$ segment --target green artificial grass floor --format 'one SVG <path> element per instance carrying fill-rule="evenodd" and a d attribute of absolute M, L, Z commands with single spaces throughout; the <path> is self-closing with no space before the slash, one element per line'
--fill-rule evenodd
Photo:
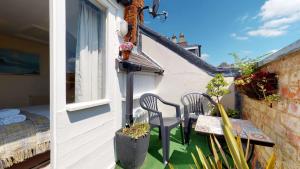
<path fill-rule="evenodd" d="M 192 166 L 194 167 L 195 166 L 191 155 L 192 151 L 197 157 L 196 148 L 196 144 L 203 152 L 203 153 L 207 155 L 209 153 L 209 149 L 206 137 L 200 135 L 193 131 L 191 134 L 190 144 L 188 145 L 182 145 L 181 143 L 180 128 L 176 128 L 171 131 L 170 140 L 170 158 L 169 163 L 173 165 L 175 169 L 189 169 L 191 165 Z M 141 169 L 160 169 L 169 168 L 168 166 L 164 166 L 162 162 L 162 147 L 161 142 L 158 137 L 158 128 L 151 130 L 151 134 L 148 152 L 147 156 Z M 122 169 L 118 164 L 115 168 L 116 169 Z"/>

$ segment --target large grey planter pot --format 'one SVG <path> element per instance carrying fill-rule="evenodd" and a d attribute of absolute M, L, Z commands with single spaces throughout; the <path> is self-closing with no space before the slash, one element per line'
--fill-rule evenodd
<path fill-rule="evenodd" d="M 142 165 L 144 161 L 148 151 L 150 135 L 149 133 L 146 135 L 137 139 L 133 139 L 127 136 L 120 134 L 120 130 L 116 132 L 116 139 L 115 137 L 116 143 L 116 154 L 117 158 L 120 163 L 121 167 L 125 169 L 139 169 Z"/>

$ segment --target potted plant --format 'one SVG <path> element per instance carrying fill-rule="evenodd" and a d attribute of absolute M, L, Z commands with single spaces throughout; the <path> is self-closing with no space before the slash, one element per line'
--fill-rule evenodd
<path fill-rule="evenodd" d="M 122 59 L 124 60 L 128 60 L 132 50 L 134 46 L 133 43 L 129 42 L 125 42 L 123 43 L 119 46 L 120 54 L 122 55 Z"/>
<path fill-rule="evenodd" d="M 145 159 L 148 149 L 149 145 L 150 133 L 150 127 L 148 123 L 137 123 L 127 128 L 126 127 L 121 129 L 116 132 L 116 154 L 121 166 L 125 169 L 137 169 L 141 167 Z"/>
<path fill-rule="evenodd" d="M 259 57 L 253 59 L 245 58 L 240 58 L 237 54 L 233 53 L 231 54 L 234 58 L 235 62 L 234 66 L 240 70 L 240 76 L 236 77 L 234 82 L 236 90 L 246 95 L 251 98 L 258 100 L 265 100 L 270 107 L 272 107 L 272 103 L 275 101 L 279 101 L 281 97 L 277 94 L 278 92 L 278 76 L 276 73 L 272 73 L 267 71 L 258 70 L 256 63 L 266 56 L 270 55 L 269 54 L 269 53 Z"/>
<path fill-rule="evenodd" d="M 280 96 L 276 93 L 278 93 L 278 76 L 277 74 L 264 71 L 257 71 L 257 72 L 250 74 L 252 75 L 247 75 L 241 76 L 236 78 L 234 83 L 237 90 L 238 91 L 244 94 L 253 99 L 260 100 L 264 100 L 272 109 L 272 106 L 273 102 L 278 101 L 280 100 Z"/>

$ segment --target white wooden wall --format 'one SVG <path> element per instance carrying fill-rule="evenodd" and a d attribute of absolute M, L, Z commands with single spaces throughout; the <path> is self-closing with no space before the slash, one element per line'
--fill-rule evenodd
<path fill-rule="evenodd" d="M 114 132 L 121 126 L 122 120 L 122 99 L 120 86 L 122 79 L 120 79 L 115 69 L 115 59 L 118 54 L 118 47 L 121 40 L 117 33 L 118 22 L 123 16 L 123 8 L 117 4 L 112 0 L 98 0 L 101 4 L 107 8 L 107 50 L 107 62 L 106 87 L 107 97 L 93 105 L 76 105 L 71 107 L 73 109 L 71 112 L 70 106 L 66 105 L 65 74 L 65 22 L 65 0 L 50 0 L 51 38 L 51 128 L 52 134 L 51 147 L 51 164 L 52 168 L 65 169 L 63 168 L 77 169 L 111 168 L 115 165 L 114 144 Z M 85 108 L 82 106 L 88 106 L 91 108 Z"/>

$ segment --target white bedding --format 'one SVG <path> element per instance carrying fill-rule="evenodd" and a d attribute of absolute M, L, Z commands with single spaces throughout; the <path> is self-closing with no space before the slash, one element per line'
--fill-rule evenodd
<path fill-rule="evenodd" d="M 50 119 L 50 112 L 49 105 L 39 105 L 35 106 L 32 106 L 20 108 L 22 112 L 23 109 L 23 111 L 27 111 L 27 112 L 39 115 L 46 117 L 49 119 Z"/>

